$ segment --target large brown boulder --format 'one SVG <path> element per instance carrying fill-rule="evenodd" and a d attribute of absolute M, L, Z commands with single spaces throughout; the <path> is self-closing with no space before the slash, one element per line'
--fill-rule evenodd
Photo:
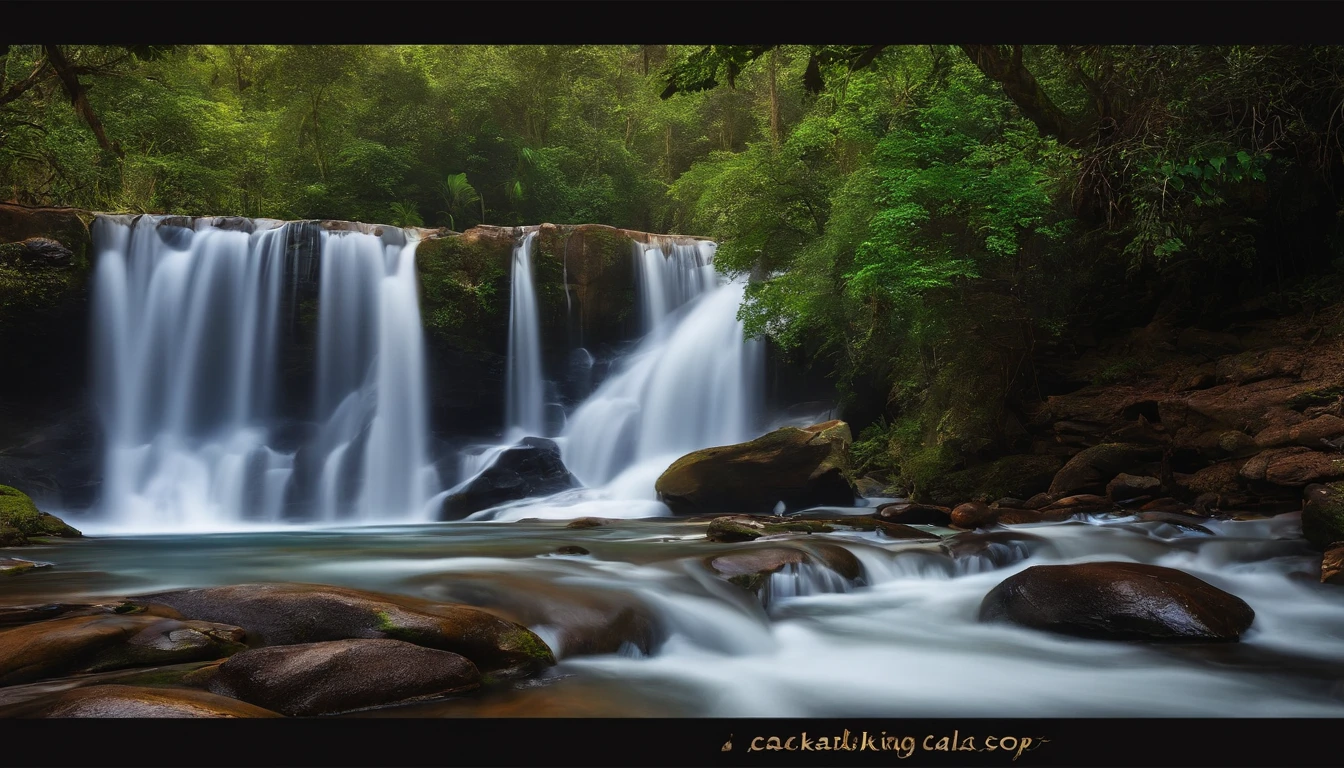
<path fill-rule="evenodd" d="M 235 655 L 221 665 L 207 686 L 211 692 L 231 697 L 291 716 L 312 716 L 389 704 L 411 699 L 470 691 L 480 686 L 480 673 L 470 661 L 455 653 L 427 648 L 396 640 L 343 640 L 255 649 Z"/>
<path fill-rule="evenodd" d="M 1033 566 L 1003 581 L 986 596 L 979 611 L 981 621 L 1006 621 L 1032 628 L 1064 634 L 1101 639 L 1176 642 L 1236 642 L 1254 620 L 1254 612 L 1243 600 L 1182 571 L 1152 565 L 1122 562 L 1097 562 L 1069 565 Z"/>
<path fill-rule="evenodd" d="M 1149 464 L 1162 458 L 1163 450 L 1161 446 L 1117 443 L 1105 443 L 1082 451 L 1069 460 L 1055 476 L 1047 492 L 1056 496 L 1079 494 L 1104 495 L 1108 483 L 1120 473 L 1141 471 Z"/>
<path fill-rule="evenodd" d="M 1319 550 L 1325 550 L 1336 542 L 1344 541 L 1344 481 L 1326 484 L 1313 484 L 1304 489 L 1304 502 L 1302 512 L 1302 529 L 1304 537 Z"/>
<path fill-rule="evenodd" d="M 246 628 L 251 645 L 284 645 L 348 639 L 395 639 L 463 655 L 484 671 L 531 673 L 555 663 L 553 654 L 543 641 L 526 628 L 476 608 L 390 596 L 325 585 L 273 583 L 184 590 L 144 596 L 131 601 L 136 604 L 165 607 L 187 618 L 230 623 Z"/>
<path fill-rule="evenodd" d="M 782 502 L 787 511 L 822 505 L 853 506 L 855 491 L 848 477 L 851 436 L 848 425 L 840 421 L 831 421 L 801 429 L 788 426 L 746 443 L 700 450 L 679 458 L 658 479 L 655 486 L 659 498 L 677 514 L 769 514 Z"/>
<path fill-rule="evenodd" d="M 1264 451 L 1248 460 L 1241 470 L 1240 475 L 1244 480 L 1262 482 L 1280 486 L 1303 486 L 1314 483 L 1344 478 L 1344 456 L 1312 450 L 1305 447 L 1295 446 Z"/>
<path fill-rule="evenodd" d="M 279 718 L 279 714 L 236 699 L 198 690 L 158 688 L 106 684 L 77 688 L 0 710 L 0 717 L 53 718 Z"/>
<path fill-rule="evenodd" d="M 95 672 L 142 666 L 174 664 L 220 658 L 244 649 L 244 631 L 236 626 L 202 621 L 183 621 L 151 615 L 89 615 L 43 621 L 0 631 L 0 685 L 10 685 L 82 672 Z"/>

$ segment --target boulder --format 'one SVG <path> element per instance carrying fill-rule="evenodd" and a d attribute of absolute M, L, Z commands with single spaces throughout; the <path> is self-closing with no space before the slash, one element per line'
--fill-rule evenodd
<path fill-rule="evenodd" d="M 454 573 L 447 577 L 431 576 L 426 579 L 434 596 L 484 608 L 525 626 L 545 628 L 547 640 L 557 658 L 617 653 L 628 645 L 648 655 L 662 638 L 658 616 L 635 596 L 620 590 L 594 588 L 585 584 L 571 584 L 543 575 L 490 573 L 480 574 Z"/>
<path fill-rule="evenodd" d="M 1326 549 L 1322 560 L 1321 583 L 1344 584 L 1344 542 L 1335 542 Z"/>
<path fill-rule="evenodd" d="M 1177 474 L 1175 478 L 1176 484 L 1192 495 L 1208 493 L 1220 494 L 1238 491 L 1241 471 L 1246 464 L 1247 460 L 1234 460 L 1219 463 L 1203 468 L 1192 474 Z"/>
<path fill-rule="evenodd" d="M 783 547 L 757 547 L 750 549 L 721 555 L 708 559 L 707 564 L 709 568 L 729 581 L 757 594 L 769 579 L 770 575 L 791 566 L 795 568 L 808 561 L 806 554 L 798 549 Z"/>
<path fill-rule="evenodd" d="M 1131 471 L 1162 458 L 1163 449 L 1159 446 L 1117 443 L 1106 443 L 1084 450 L 1069 460 L 1058 472 L 1051 483 L 1048 492 L 1057 496 L 1077 494 L 1104 494 L 1108 482 L 1122 472 Z"/>
<path fill-rule="evenodd" d="M 1299 446 L 1266 450 L 1249 459 L 1238 474 L 1245 480 L 1268 483 L 1279 486 L 1304 486 L 1308 484 L 1344 478 L 1344 457 L 1333 453 L 1326 453 Z"/>
<path fill-rule="evenodd" d="M 584 529 L 604 526 L 611 521 L 605 518 L 587 517 L 581 517 L 573 520 L 566 524 L 565 528 L 574 529 Z"/>
<path fill-rule="evenodd" d="M 898 502 L 880 507 L 874 516 L 879 519 L 895 523 L 925 525 L 948 526 L 951 522 L 951 510 L 946 507 L 926 504 L 907 502 Z"/>
<path fill-rule="evenodd" d="M 1114 478 L 1106 487 L 1106 496 L 1112 501 L 1117 502 L 1128 501 L 1142 497 L 1151 497 L 1160 490 L 1161 483 L 1159 479 L 1151 476 L 1136 476 L 1122 473 Z"/>
<path fill-rule="evenodd" d="M 924 488 L 918 489 L 920 497 L 936 504 L 950 506 L 969 499 L 989 500 L 1004 497 L 1028 498 L 1050 487 L 1052 479 L 1066 462 L 1062 456 L 1025 454 L 1005 456 L 981 465 L 941 475 Z"/>
<path fill-rule="evenodd" d="M 1236 642 L 1252 623 L 1255 613 L 1243 600 L 1182 571 L 1152 565 L 1123 562 L 1094 562 L 1070 565 L 1033 566 L 1003 581 L 986 596 L 980 608 L 981 621 L 1006 621 L 1031 628 L 1087 638 L 1168 642 Z"/>
<path fill-rule="evenodd" d="M 655 486 L 659 498 L 676 514 L 769 514 L 782 502 L 786 511 L 816 506 L 853 506 L 856 493 L 848 478 L 850 434 L 848 425 L 841 421 L 830 421 L 803 429 L 786 427 L 746 443 L 705 449 L 680 457 L 658 479 Z"/>
<path fill-rule="evenodd" d="M 56 517 L 38 510 L 31 498 L 22 492 L 9 486 L 0 485 L 0 540 L 11 542 L 3 546 L 21 546 L 29 543 L 30 538 L 50 537 L 72 538 L 81 536 L 80 532 Z"/>
<path fill-rule="evenodd" d="M 866 498 L 880 498 L 886 495 L 887 484 L 881 482 L 869 477 L 860 477 L 855 482 L 855 489 L 859 496 Z"/>
<path fill-rule="evenodd" d="M 502 452 L 490 467 L 482 472 L 460 491 L 447 497 L 442 503 L 441 520 L 462 519 L 474 513 L 509 502 L 531 497 L 554 494 L 578 486 L 578 482 L 563 464 L 559 447 L 554 441 L 536 437 L 526 437 L 516 445 Z"/>
<path fill-rule="evenodd" d="M 273 583 L 184 590 L 155 594 L 133 599 L 132 604 L 166 607 L 188 618 L 224 622 L 246 628 L 250 645 L 283 645 L 349 639 L 395 639 L 464 655 L 483 671 L 507 673 L 533 673 L 554 663 L 554 656 L 544 642 L 528 629 L 476 608 L 384 595 L 325 585 Z"/>
<path fill-rule="evenodd" d="M 950 516 L 951 525 L 960 528 L 969 530 L 993 525 L 1001 511 L 992 508 L 983 502 L 966 502 L 953 509 Z"/>
<path fill-rule="evenodd" d="M 730 543 L 755 540 L 763 536 L 794 534 L 828 533 L 840 529 L 877 531 L 891 538 L 937 540 L 937 535 L 918 530 L 905 525 L 892 523 L 869 516 L 857 516 L 837 518 L 809 519 L 790 517 L 737 515 L 716 518 L 711 521 L 705 535 L 710 541 Z"/>
<path fill-rule="evenodd" d="M 1261 448 L 1271 448 L 1295 445 L 1321 450 L 1333 440 L 1344 434 L 1344 419 L 1331 414 L 1322 414 L 1311 420 L 1286 426 L 1272 425 L 1259 432 L 1254 439 L 1257 446 Z"/>
<path fill-rule="evenodd" d="M 61 618 L 28 624 L 0 631 L 0 685 L 11 685 L 82 672 L 95 672 L 142 666 L 172 664 L 220 658 L 244 649 L 244 631 L 237 626 L 203 621 L 183 621 L 151 615 L 108 615 L 104 614 Z"/>
<path fill-rule="evenodd" d="M 994 568 L 1002 568 L 1025 559 L 1053 546 L 1047 539 L 1018 530 L 1001 529 L 990 531 L 970 531 L 947 538 L 940 543 L 940 548 L 955 561 L 963 563 L 962 568 L 972 573 Z"/>
<path fill-rule="evenodd" d="M 199 690 L 158 688 L 106 684 L 77 688 L 0 710 L 0 717 L 55 718 L 278 718 L 280 714 L 231 698 Z"/>
<path fill-rule="evenodd" d="M 454 653 L 386 639 L 332 641 L 254 649 L 235 655 L 221 665 L 208 683 L 208 690 L 291 716 L 311 716 L 360 709 L 414 699 L 471 691 L 480 686 L 480 672 L 468 659 Z"/>
<path fill-rule="evenodd" d="M 1326 484 L 1313 484 L 1304 489 L 1304 502 L 1302 510 L 1302 528 L 1303 536 L 1320 551 L 1326 549 L 1336 542 L 1344 541 L 1344 483 L 1337 482 Z"/>

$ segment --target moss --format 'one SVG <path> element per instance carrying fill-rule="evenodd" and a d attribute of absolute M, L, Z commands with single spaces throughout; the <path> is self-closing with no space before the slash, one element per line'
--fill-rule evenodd
<path fill-rule="evenodd" d="M 1005 497 L 1028 498 L 1047 489 L 1056 474 L 1065 463 L 1063 457 L 1044 455 L 1015 455 L 1004 457 L 979 466 L 945 474 L 919 489 L 915 496 L 920 500 L 948 506 L 971 500 L 992 500 Z"/>
<path fill-rule="evenodd" d="M 451 236 L 424 241 L 417 248 L 417 264 L 422 292 L 422 312 L 425 328 L 431 337 L 461 349 L 483 351 L 492 328 L 506 328 L 508 307 L 506 286 L 512 247 L 508 240 Z"/>
<path fill-rule="evenodd" d="M 63 537 L 79 537 L 80 532 L 66 524 L 57 517 L 41 512 L 27 495 L 11 487 L 0 485 L 0 526 L 15 529 L 25 537 L 50 536 Z"/>
<path fill-rule="evenodd" d="M 1344 386 L 1332 386 L 1300 393 L 1289 400 L 1289 406 L 1297 411 L 1313 406 L 1334 404 L 1344 397 Z"/>
<path fill-rule="evenodd" d="M 523 627 L 503 637 L 502 647 L 520 653 L 549 665 L 557 663 L 553 652 L 538 636 Z"/>
<path fill-rule="evenodd" d="M 28 538 L 18 529 L 4 523 L 0 521 L 0 547 L 11 547 L 24 546 L 30 543 Z"/>

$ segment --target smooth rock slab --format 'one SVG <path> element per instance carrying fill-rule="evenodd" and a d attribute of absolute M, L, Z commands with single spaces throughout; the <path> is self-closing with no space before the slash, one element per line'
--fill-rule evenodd
<path fill-rule="evenodd" d="M 109 684 L 78 688 L 32 702 L 27 702 L 0 712 L 0 717 L 43 718 L 279 718 L 279 714 L 236 699 L 196 690 L 141 687 Z"/>
<path fill-rule="evenodd" d="M 171 609 L 184 617 L 229 623 L 246 628 L 252 645 L 285 645 L 349 639 L 394 639 L 460 654 L 485 671 L 535 672 L 556 662 L 551 651 L 542 640 L 526 628 L 476 608 L 389 596 L 326 585 L 275 583 L 183 590 L 140 597 L 131 602 Z"/>
<path fill-rule="evenodd" d="M 1243 600 L 1184 572 L 1159 566 L 1121 562 L 1101 562 L 1069 565 L 1033 566 L 1003 581 L 986 596 L 980 608 L 980 621 L 1006 621 L 1032 628 L 1076 636 L 1101 639 L 1177 642 L 1235 642 L 1251 626 L 1255 613 Z"/>
<path fill-rule="evenodd" d="M 208 690 L 291 716 L 309 716 L 347 711 L 438 695 L 465 692 L 479 687 L 481 675 L 475 665 L 461 655 L 394 640 L 342 640 L 318 643 L 262 648 L 243 652 L 222 663 L 208 684 Z"/>
<path fill-rule="evenodd" d="M 43 621 L 0 631 L 0 685 L 10 685 L 81 672 L 94 672 L 141 666 L 174 664 L 220 658 L 244 649 L 244 631 L 236 626 L 200 621 L 185 621 L 149 615 L 90 615 Z"/>

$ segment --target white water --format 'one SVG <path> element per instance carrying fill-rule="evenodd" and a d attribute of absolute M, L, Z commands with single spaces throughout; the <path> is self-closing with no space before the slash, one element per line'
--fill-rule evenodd
<path fill-rule="evenodd" d="M 279 392 L 279 341 L 292 327 L 298 270 L 287 250 L 300 225 L 257 220 L 252 233 L 220 229 L 207 219 L 196 219 L 192 230 L 159 226 L 162 217 L 142 216 L 132 222 L 126 217 L 99 217 L 93 228 L 97 258 L 94 291 L 95 392 L 105 427 L 106 447 L 102 518 L 122 530 L 187 531 L 281 521 L 292 496 L 296 453 L 273 448 Z M 415 240 L 392 242 L 361 232 L 321 233 L 318 351 L 315 390 L 319 430 L 306 447 L 323 471 L 313 501 L 322 519 L 417 520 L 437 482 L 427 458 L 427 396 L 414 268 Z M 353 479 L 358 491 L 350 498 L 338 492 Z M 290 316 L 280 317 L 285 296 L 290 296 Z"/>
<path fill-rule="evenodd" d="M 545 436 L 544 386 L 541 361 L 541 344 L 538 307 L 534 282 L 533 247 L 537 232 L 533 231 L 524 235 L 514 249 L 512 261 L 510 310 L 506 384 L 506 432 L 511 444 L 525 436 Z"/>
<path fill-rule="evenodd" d="M 721 283 L 713 267 L 714 243 L 699 241 L 635 246 L 640 308 L 649 332 L 621 366 L 570 416 L 562 441 L 563 458 L 569 470 L 587 486 L 606 486 L 629 498 L 653 498 L 653 481 L 675 458 L 697 449 L 740 442 L 755 437 L 760 423 L 759 404 L 763 373 L 763 349 L 760 341 L 745 339 L 737 313 L 743 297 L 743 282 Z"/>

